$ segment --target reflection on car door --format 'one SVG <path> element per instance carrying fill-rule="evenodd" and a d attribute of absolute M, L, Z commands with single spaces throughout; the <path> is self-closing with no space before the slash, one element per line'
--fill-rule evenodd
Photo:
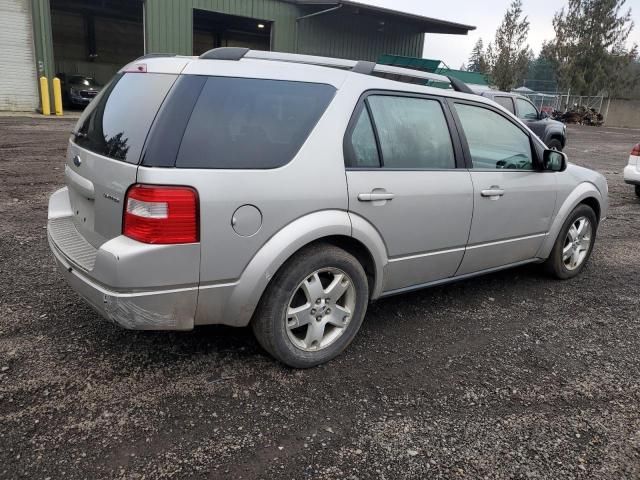
<path fill-rule="evenodd" d="M 502 106 L 506 109 L 513 114 L 515 114 L 515 111 L 512 97 L 509 96 L 497 95 L 493 97 L 494 101 Z"/>
<path fill-rule="evenodd" d="M 545 121 L 539 119 L 539 113 L 535 106 L 530 102 L 522 98 L 515 98 L 517 109 L 517 115 L 539 138 L 544 139 L 545 127 Z"/>
<path fill-rule="evenodd" d="M 534 153 L 529 135 L 504 115 L 488 106 L 455 101 L 454 108 L 462 128 L 462 140 L 467 146 L 466 150 L 471 161 L 470 170 L 474 188 L 474 211 L 469 240 L 465 255 L 457 275 L 462 275 L 529 260 L 534 258 L 549 229 L 556 202 L 556 176 L 550 172 L 542 172 L 534 169 Z"/>
<path fill-rule="evenodd" d="M 449 128 L 453 121 L 446 105 L 436 98 L 377 93 L 370 95 L 361 104 L 355 114 L 345 140 L 345 156 L 349 195 L 349 211 L 352 218 L 362 217 L 377 229 L 386 244 L 389 262 L 385 268 L 384 293 L 453 276 L 462 259 L 470 228 L 473 204 L 473 190 L 470 173 L 464 168 L 456 168 L 456 159 L 462 162 L 461 146 L 452 140 Z"/>

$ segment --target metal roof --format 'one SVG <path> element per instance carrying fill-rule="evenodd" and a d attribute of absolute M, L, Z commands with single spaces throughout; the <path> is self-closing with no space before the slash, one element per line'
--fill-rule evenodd
<path fill-rule="evenodd" d="M 332 1 L 322 0 L 284 0 L 302 6 L 312 6 L 316 5 L 337 6 L 341 5 L 346 6 L 353 7 L 376 14 L 393 17 L 398 17 L 405 21 L 412 23 L 418 26 L 423 33 L 457 34 L 464 35 L 477 27 L 449 21 L 408 13 L 372 5 L 350 0 L 336 0 Z"/>
<path fill-rule="evenodd" d="M 378 57 L 377 63 L 382 64 L 409 68 L 428 72 L 435 73 L 442 63 L 440 60 L 421 58 L 403 56 L 386 54 Z"/>
<path fill-rule="evenodd" d="M 391 55 L 386 54 L 379 57 L 377 63 L 419 70 L 456 78 L 468 84 L 481 85 L 489 85 L 488 78 L 485 74 L 477 72 L 471 72 L 452 69 L 447 68 L 441 60 Z"/>
<path fill-rule="evenodd" d="M 478 72 L 474 72 L 466 71 L 444 68 L 440 68 L 435 71 L 435 73 L 456 78 L 468 84 L 487 86 L 489 85 L 488 79 L 486 75 L 482 73 Z"/>

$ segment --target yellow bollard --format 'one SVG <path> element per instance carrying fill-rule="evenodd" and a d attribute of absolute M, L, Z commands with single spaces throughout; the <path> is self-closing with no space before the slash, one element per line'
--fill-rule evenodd
<path fill-rule="evenodd" d="M 63 116 L 62 96 L 60 79 L 56 77 L 53 80 L 53 89 L 54 103 L 55 115 L 59 116 Z"/>
<path fill-rule="evenodd" d="M 50 99 L 49 92 L 48 82 L 46 77 L 42 76 L 40 79 L 40 89 L 41 97 L 42 115 L 50 115 L 51 111 Z"/>

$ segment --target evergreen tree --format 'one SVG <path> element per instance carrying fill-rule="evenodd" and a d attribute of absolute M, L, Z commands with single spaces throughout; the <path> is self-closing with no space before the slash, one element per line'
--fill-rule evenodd
<path fill-rule="evenodd" d="M 487 58 L 493 83 L 501 90 L 508 91 L 515 87 L 518 81 L 522 79 L 528 67 L 530 59 L 530 49 L 526 42 L 529 30 L 529 22 L 527 16 L 523 17 L 522 0 L 513 0 L 503 19 L 496 33 L 494 41 L 490 43 L 487 52 Z"/>
<path fill-rule="evenodd" d="M 488 73 L 488 68 L 484 50 L 484 46 L 482 38 L 479 38 L 474 47 L 468 61 L 467 66 L 467 71 L 473 72 Z"/>
<path fill-rule="evenodd" d="M 554 65 L 547 52 L 547 43 L 543 44 L 540 55 L 532 61 L 529 66 L 526 78 L 527 79 L 526 86 L 531 89 L 540 92 L 548 92 L 550 93 L 558 91 L 558 87 L 556 79 L 556 73 Z"/>
<path fill-rule="evenodd" d="M 614 94 L 623 89 L 632 87 L 637 78 L 629 77 L 636 54 L 635 46 L 630 50 L 626 48 L 626 42 L 633 28 L 630 9 L 623 11 L 626 0 L 569 0 L 566 10 L 562 9 L 554 15 L 553 24 L 556 38 L 548 45 L 548 51 L 556 69 L 557 77 L 562 89 L 570 89 L 578 95 L 596 95 L 603 91 Z"/>

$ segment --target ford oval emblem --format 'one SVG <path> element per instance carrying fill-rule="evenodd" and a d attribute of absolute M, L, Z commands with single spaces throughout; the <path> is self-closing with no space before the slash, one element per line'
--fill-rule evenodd
<path fill-rule="evenodd" d="M 73 159 L 73 162 L 76 167 L 80 167 L 80 166 L 82 162 L 81 157 L 80 159 L 79 155 L 75 155 Z"/>

